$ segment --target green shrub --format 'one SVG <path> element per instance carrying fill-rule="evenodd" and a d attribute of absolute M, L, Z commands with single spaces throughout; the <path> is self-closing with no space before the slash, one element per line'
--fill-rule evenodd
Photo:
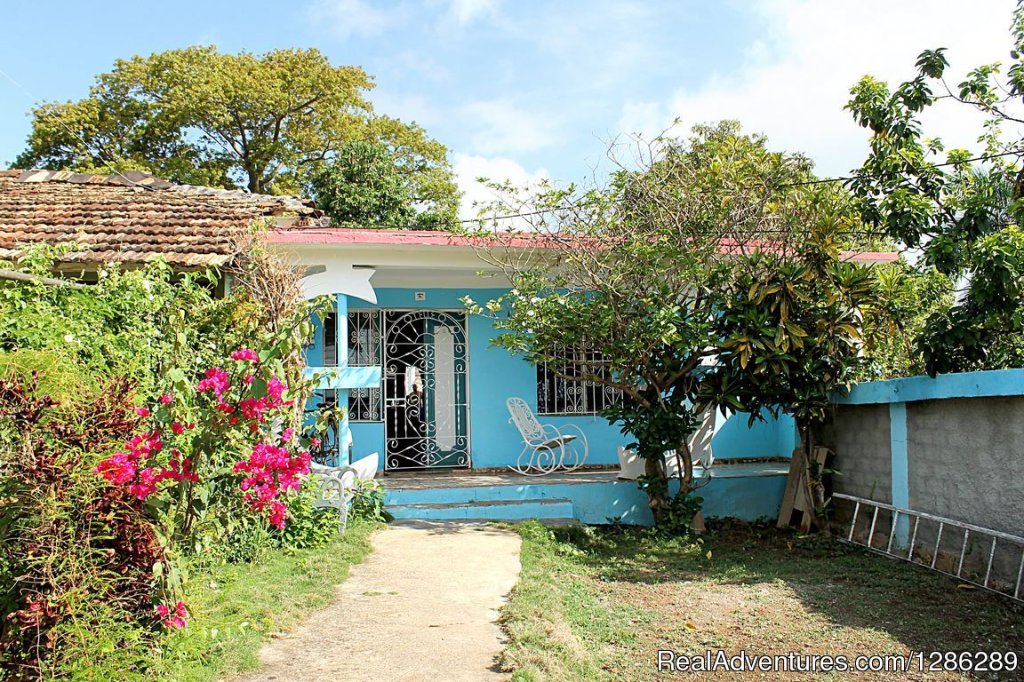
<path fill-rule="evenodd" d="M 313 507 L 317 496 L 316 484 L 311 475 L 303 484 L 299 491 L 289 497 L 288 504 L 289 522 L 283 529 L 274 531 L 274 538 L 276 545 L 287 550 L 310 549 L 320 547 L 331 541 L 339 534 L 339 513 L 337 509 L 326 507 Z"/>
<path fill-rule="evenodd" d="M 386 511 L 384 504 L 384 488 L 382 482 L 375 480 L 362 480 L 358 482 L 350 511 L 350 517 L 363 519 L 376 522 L 388 522 L 392 520 L 391 514 Z"/>

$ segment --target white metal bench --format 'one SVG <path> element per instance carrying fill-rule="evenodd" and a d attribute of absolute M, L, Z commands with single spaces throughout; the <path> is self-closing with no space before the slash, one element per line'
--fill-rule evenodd
<path fill-rule="evenodd" d="M 550 424 L 540 424 L 530 407 L 523 399 L 516 397 L 507 399 L 506 404 L 511 416 L 510 421 L 518 430 L 524 441 L 524 446 L 515 464 L 508 467 L 521 475 L 536 476 L 549 474 L 557 471 L 568 472 L 578 469 L 585 464 L 589 451 L 589 446 L 586 436 L 580 427 L 569 423 L 558 428 Z"/>
<path fill-rule="evenodd" d="M 344 533 L 347 526 L 349 505 L 354 496 L 359 481 L 373 479 L 376 473 L 379 461 L 379 455 L 375 453 L 356 461 L 350 466 L 332 467 L 310 462 L 310 472 L 317 475 L 319 495 L 312 505 L 317 508 L 336 508 L 339 514 L 339 533 Z"/>

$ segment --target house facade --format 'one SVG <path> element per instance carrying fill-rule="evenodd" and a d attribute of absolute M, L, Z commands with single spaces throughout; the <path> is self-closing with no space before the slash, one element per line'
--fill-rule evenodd
<path fill-rule="evenodd" d="M 307 351 L 308 374 L 317 377 L 317 389 L 308 409 L 311 418 L 327 405 L 346 408 L 317 455 L 329 464 L 342 465 L 377 454 L 389 510 L 399 519 L 546 519 L 557 521 L 651 523 L 646 497 L 635 481 L 618 478 L 619 448 L 631 440 L 597 413 L 618 396 L 598 385 L 561 380 L 552 367 L 536 367 L 492 344 L 499 331 L 491 317 L 466 314 L 465 296 L 482 303 L 502 295 L 511 285 L 487 255 L 492 248 L 519 250 L 518 258 L 537 252 L 538 241 L 525 238 L 495 242 L 443 233 L 331 227 L 317 208 L 296 198 L 256 195 L 238 191 L 175 185 L 143 173 L 96 175 L 56 171 L 0 171 L 0 259 L 16 259 L 32 243 L 71 244 L 54 267 L 86 281 L 108 262 L 131 267 L 161 258 L 177 270 L 224 269 L 247 247 L 254 223 L 267 226 L 267 245 L 304 267 L 303 287 L 306 298 L 327 297 L 330 309 L 315 322 L 315 336 Z M 791 419 L 769 419 L 748 425 L 747 415 L 717 416 L 703 428 L 715 465 L 702 495 L 705 515 L 753 520 L 777 515 L 796 438 Z M 521 461 L 525 443 L 505 404 L 511 398 L 519 398 L 541 423 L 561 428 L 576 425 L 589 445 L 588 469 L 568 476 L 529 477 L 507 475 Z M 574 362 L 587 362 L 592 349 L 565 349 Z M 890 254 L 855 254 L 861 260 L 888 260 Z"/>
<path fill-rule="evenodd" d="M 520 461 L 525 441 L 511 421 L 506 400 L 521 397 L 542 423 L 579 426 L 589 444 L 588 465 L 618 465 L 618 448 L 631 440 L 598 414 L 615 396 L 613 391 L 593 383 L 564 381 L 548 366 L 534 366 L 491 343 L 499 333 L 491 317 L 466 314 L 465 296 L 482 303 L 506 293 L 510 283 L 482 257 L 488 245 L 480 240 L 441 233 L 338 228 L 278 229 L 268 237 L 273 247 L 307 267 L 306 296 L 331 294 L 335 310 L 316 322 L 316 337 L 307 354 L 309 371 L 321 377 L 316 403 L 348 408 L 325 455 L 339 465 L 379 452 L 384 473 L 432 470 L 504 470 Z M 745 414 L 728 419 L 718 416 L 711 445 L 717 461 L 786 458 L 795 446 L 795 430 L 789 418 L 771 419 L 748 426 Z M 585 362 L 588 349 L 569 349 L 574 356 Z"/>

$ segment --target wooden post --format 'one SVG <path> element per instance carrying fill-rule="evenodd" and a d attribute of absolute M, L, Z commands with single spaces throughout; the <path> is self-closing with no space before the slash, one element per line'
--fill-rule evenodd
<path fill-rule="evenodd" d="M 785 491 L 784 492 L 777 522 L 777 527 L 782 528 L 788 527 L 794 510 L 804 468 L 803 448 L 797 447 L 792 453 Z"/>

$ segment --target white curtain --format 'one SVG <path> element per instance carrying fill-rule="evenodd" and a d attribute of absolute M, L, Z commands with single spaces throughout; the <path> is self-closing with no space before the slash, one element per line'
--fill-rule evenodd
<path fill-rule="evenodd" d="M 454 336 L 448 327 L 438 326 L 434 331 L 435 386 L 434 401 L 435 442 L 440 451 L 448 451 L 455 447 L 456 439 L 455 353 Z"/>

